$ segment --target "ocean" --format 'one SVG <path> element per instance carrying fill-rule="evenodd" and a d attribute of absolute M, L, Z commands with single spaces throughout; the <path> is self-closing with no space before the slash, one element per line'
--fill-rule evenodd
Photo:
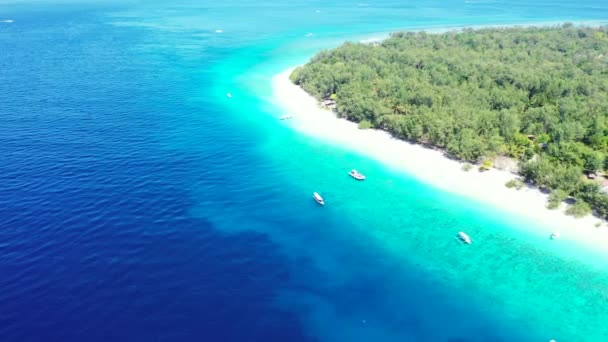
<path fill-rule="evenodd" d="M 302 135 L 275 119 L 281 113 L 273 104 L 270 81 L 274 75 L 344 41 L 382 38 L 390 31 L 540 23 L 608 21 L 608 2 L 598 0 L 566 1 L 475 0 L 457 1 L 251 1 L 109 1 L 96 3 L 68 0 L 52 2 L 0 0 L 0 335 L 2 341 L 288 341 L 608 341 L 608 260 L 576 246 L 553 251 L 554 245 L 528 232 L 535 224 L 432 187 L 353 152 Z M 455 241 L 453 231 L 465 230 L 481 243 L 467 248 Z M 365 172 L 369 180 L 357 184 L 345 174 L 354 167 Z M 318 207 L 311 198 L 312 191 L 320 191 L 328 200 L 325 208 Z"/>

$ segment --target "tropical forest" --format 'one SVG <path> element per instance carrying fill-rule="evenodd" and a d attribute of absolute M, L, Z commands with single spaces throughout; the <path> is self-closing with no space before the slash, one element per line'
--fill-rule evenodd
<path fill-rule="evenodd" d="M 400 32 L 379 43 L 346 43 L 335 49 L 321 52 L 290 75 L 292 81 L 320 100 L 335 102 L 337 116 L 359 123 L 360 128 L 384 129 L 397 138 L 440 148 L 449 156 L 469 163 L 479 163 L 488 168 L 497 157 L 506 157 L 517 161 L 522 182 L 550 192 L 548 207 L 555 208 L 565 199 L 574 203 L 567 209 L 570 214 L 580 217 L 592 211 L 604 218 L 608 218 L 608 196 L 604 192 L 608 160 L 608 27 L 579 27 L 569 23 L 554 27 L 536 27 L 469 29 L 442 33 Z M 520 186 L 515 180 L 509 186 Z"/>

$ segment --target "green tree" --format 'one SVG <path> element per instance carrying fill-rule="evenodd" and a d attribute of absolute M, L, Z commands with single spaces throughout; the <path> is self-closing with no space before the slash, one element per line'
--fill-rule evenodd
<path fill-rule="evenodd" d="M 477 139 L 475 134 L 473 130 L 465 128 L 457 134 L 452 141 L 448 144 L 447 148 L 449 152 L 458 157 L 468 161 L 475 161 L 479 159 L 484 152 L 484 147 L 482 143 Z"/>
<path fill-rule="evenodd" d="M 521 180 L 517 179 L 513 179 L 511 180 L 510 180 L 504 185 L 508 188 L 514 188 L 518 190 L 519 190 L 525 186 L 525 185 Z"/>
<path fill-rule="evenodd" d="M 591 213 L 591 210 L 590 205 L 583 201 L 577 201 L 566 210 L 567 214 L 578 218 L 583 217 Z"/>
<path fill-rule="evenodd" d="M 605 159 L 604 155 L 600 152 L 596 151 L 588 151 L 587 153 L 583 154 L 582 158 L 584 162 L 584 167 L 587 172 L 596 172 L 602 169 L 604 165 L 604 161 Z"/>
<path fill-rule="evenodd" d="M 363 121 L 359 122 L 358 127 L 360 129 L 368 129 L 372 127 L 372 125 L 369 121 L 365 120 L 361 120 Z"/>
<path fill-rule="evenodd" d="M 554 209 L 558 207 L 560 203 L 564 201 L 568 196 L 568 193 L 561 189 L 554 189 L 550 194 L 548 198 L 548 202 L 547 207 L 550 209 Z"/>
<path fill-rule="evenodd" d="M 480 171 L 484 171 L 488 170 L 492 168 L 493 164 L 492 160 L 488 159 L 485 159 L 481 165 L 480 167 Z"/>

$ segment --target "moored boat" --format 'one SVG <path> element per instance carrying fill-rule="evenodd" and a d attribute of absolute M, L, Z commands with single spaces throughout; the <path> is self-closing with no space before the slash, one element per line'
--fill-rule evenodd
<path fill-rule="evenodd" d="M 357 180 L 365 180 L 366 177 L 362 174 L 356 170 L 354 169 L 349 172 L 349 175 Z"/>
<path fill-rule="evenodd" d="M 458 235 L 458 236 L 461 240 L 467 244 L 471 244 L 472 242 L 470 238 L 467 234 L 463 232 L 459 232 Z"/>
<path fill-rule="evenodd" d="M 325 204 L 324 200 L 321 195 L 316 192 L 314 192 L 313 195 L 314 200 L 319 204 L 323 206 Z"/>

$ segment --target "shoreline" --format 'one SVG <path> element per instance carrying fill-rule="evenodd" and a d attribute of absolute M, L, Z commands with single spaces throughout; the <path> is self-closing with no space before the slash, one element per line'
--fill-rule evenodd
<path fill-rule="evenodd" d="M 558 230 L 561 234 L 560 240 L 573 241 L 590 248 L 605 253 L 608 245 L 608 230 L 604 221 L 591 215 L 580 218 L 575 218 L 564 213 L 566 206 L 563 202 L 559 208 L 552 210 L 546 208 L 548 195 L 535 188 L 525 187 L 519 190 L 508 188 L 504 184 L 517 176 L 512 173 L 493 168 L 487 171 L 479 172 L 476 167 L 467 172 L 462 169 L 464 163 L 446 157 L 441 150 L 427 148 L 421 145 L 394 138 L 385 131 L 373 129 L 360 130 L 356 123 L 337 117 L 334 112 L 320 107 L 318 101 L 288 79 L 293 67 L 274 75 L 271 83 L 273 103 L 287 115 L 293 115 L 293 119 L 288 120 L 291 127 L 301 133 L 363 155 L 438 189 L 465 197 L 518 216 L 539 224 L 534 233 L 547 239 L 552 232 Z M 601 221 L 601 227 L 596 225 Z"/>

